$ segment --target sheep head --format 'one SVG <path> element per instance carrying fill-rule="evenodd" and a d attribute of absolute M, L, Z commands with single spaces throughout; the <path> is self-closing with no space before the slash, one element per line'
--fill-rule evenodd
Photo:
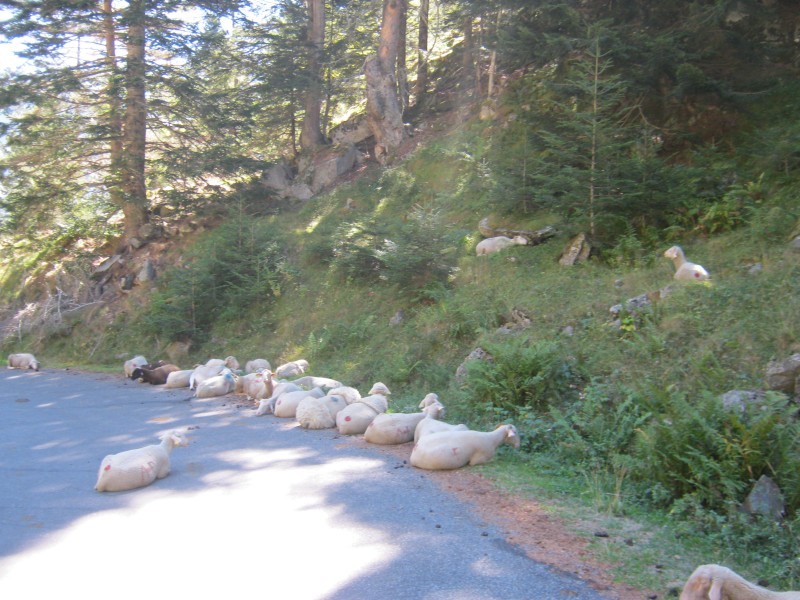
<path fill-rule="evenodd" d="M 679 246 L 672 246 L 664 252 L 664 257 L 673 260 L 681 258 L 685 255 L 682 250 Z"/>
<path fill-rule="evenodd" d="M 505 439 L 504 442 L 509 445 L 517 449 L 520 447 L 520 440 L 519 435 L 516 428 L 513 424 L 507 424 L 499 426 L 506 429 Z"/>

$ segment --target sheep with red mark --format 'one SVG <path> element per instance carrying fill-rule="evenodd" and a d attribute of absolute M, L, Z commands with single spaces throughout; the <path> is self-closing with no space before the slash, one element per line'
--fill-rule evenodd
<path fill-rule="evenodd" d="M 709 280 L 710 276 L 706 269 L 700 265 L 687 260 L 685 256 L 684 252 L 680 246 L 673 246 L 664 252 L 664 257 L 672 260 L 676 270 L 674 275 L 674 279 L 682 281 L 695 281 L 700 282 Z"/>
<path fill-rule="evenodd" d="M 680 596 L 680 600 L 800 600 L 800 591 L 775 592 L 752 583 L 748 581 L 727 567 L 715 564 L 707 564 L 697 567 L 685 584 Z"/>
<path fill-rule="evenodd" d="M 138 355 L 134 357 L 125 361 L 123 365 L 124 373 L 127 378 L 131 378 L 134 369 L 138 367 L 142 367 L 148 364 L 147 360 L 143 355 Z"/>
<path fill-rule="evenodd" d="M 391 393 L 387 386 L 380 382 L 376 382 L 369 391 L 369 395 L 347 406 L 336 415 L 336 427 L 340 434 L 351 435 L 363 434 L 371 422 L 378 414 L 385 413 L 388 409 L 388 401 L 387 396 Z"/>
<path fill-rule="evenodd" d="M 161 436 L 161 443 L 109 455 L 103 459 L 99 468 L 95 490 L 99 492 L 112 492 L 128 490 L 146 486 L 158 479 L 166 477 L 170 472 L 170 456 L 173 448 L 187 445 L 187 441 L 176 432 L 168 432 Z"/>
<path fill-rule="evenodd" d="M 247 374 L 238 378 L 236 384 L 236 393 L 241 393 L 246 395 L 247 400 L 259 401 L 272 395 L 274 387 L 272 371 L 266 370 Z"/>
<path fill-rule="evenodd" d="M 487 463 L 494 458 L 497 448 L 502 444 L 508 444 L 515 448 L 519 448 L 520 442 L 516 428 L 510 424 L 504 424 L 490 432 L 468 430 L 464 431 L 445 431 L 424 436 L 419 439 L 411 452 L 410 463 L 415 467 L 428 470 L 448 470 L 457 469 L 468 465 L 472 466 Z"/>
<path fill-rule="evenodd" d="M 302 391 L 302 388 L 301 388 L 292 382 L 281 381 L 274 385 L 274 387 L 271 396 L 259 401 L 259 405 L 257 409 L 256 416 L 262 416 L 266 414 L 273 414 L 276 401 L 283 394 L 296 391 Z"/>
<path fill-rule="evenodd" d="M 325 392 L 320 388 L 315 388 L 311 390 L 303 390 L 285 393 L 280 395 L 276 400 L 274 405 L 273 416 L 280 418 L 296 418 L 296 410 L 302 400 L 307 397 L 311 396 L 320 398 L 324 396 Z"/>
<path fill-rule="evenodd" d="M 301 427 L 309 429 L 327 429 L 336 427 L 336 415 L 348 405 L 362 398 L 357 389 L 345 385 L 331 389 L 326 396 L 320 398 L 309 396 L 300 401 L 296 410 L 296 418 Z"/>
<path fill-rule="evenodd" d="M 429 417 L 435 419 L 441 419 L 445 412 L 445 408 L 438 400 L 438 396 L 432 393 L 427 395 L 420 404 L 422 411 L 414 413 L 386 413 L 377 415 L 369 425 L 364 434 L 364 440 L 371 443 L 382 445 L 396 445 L 413 441 L 416 428 L 420 421 Z"/>
<path fill-rule="evenodd" d="M 33 354 L 29 353 L 13 353 L 8 356 L 7 365 L 9 369 L 30 369 L 39 372 L 40 364 Z"/>
<path fill-rule="evenodd" d="M 416 426 L 414 434 L 414 442 L 416 443 L 422 437 L 429 434 L 447 431 L 467 431 L 469 428 L 464 424 L 451 424 L 429 416 L 429 417 L 422 419 Z"/>

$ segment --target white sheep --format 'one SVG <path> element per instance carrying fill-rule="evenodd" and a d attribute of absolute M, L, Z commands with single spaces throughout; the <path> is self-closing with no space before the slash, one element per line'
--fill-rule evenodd
<path fill-rule="evenodd" d="M 327 429 L 336 427 L 336 415 L 349 404 L 361 399 L 360 393 L 354 388 L 343 386 L 330 390 L 327 395 L 320 398 L 308 396 L 299 403 L 296 410 L 296 418 L 301 427 L 309 429 Z"/>
<path fill-rule="evenodd" d="M 276 400 L 273 410 L 273 416 L 281 418 L 296 418 L 296 410 L 301 401 L 308 396 L 322 397 L 326 393 L 320 388 L 315 388 L 309 391 L 305 390 L 283 393 Z"/>
<path fill-rule="evenodd" d="M 285 393 L 296 391 L 303 391 L 300 387 L 291 382 L 282 381 L 274 385 L 272 394 L 269 398 L 261 399 L 257 410 L 256 416 L 261 416 L 265 414 L 272 414 L 274 411 L 274 407 L 278 397 Z"/>
<path fill-rule="evenodd" d="M 300 359 L 295 361 L 291 361 L 281 365 L 275 370 L 275 375 L 280 378 L 291 377 L 301 375 L 309 368 L 309 363 L 304 359 Z"/>
<path fill-rule="evenodd" d="M 169 388 L 172 389 L 189 387 L 191 376 L 193 372 L 193 369 L 179 370 L 171 372 L 166 377 L 165 388 Z"/>
<path fill-rule="evenodd" d="M 157 479 L 165 478 L 170 473 L 170 454 L 174 447 L 187 445 L 187 441 L 175 432 L 168 432 L 161 436 L 161 443 L 106 456 L 102 461 L 98 471 L 98 475 L 95 490 L 99 492 L 109 492 L 122 491 L 147 486 Z"/>
<path fill-rule="evenodd" d="M 664 257 L 672 260 L 676 270 L 674 275 L 674 279 L 684 281 L 704 281 L 709 280 L 710 276 L 706 269 L 700 265 L 686 260 L 685 255 L 680 246 L 673 246 L 664 252 Z"/>
<path fill-rule="evenodd" d="M 334 379 L 325 377 L 313 376 L 306 375 L 293 380 L 293 383 L 304 389 L 313 389 L 314 387 L 318 387 L 330 389 L 341 387 L 342 383 Z"/>
<path fill-rule="evenodd" d="M 223 372 L 217 375 L 204 380 L 198 385 L 195 391 L 195 397 L 200 398 L 207 398 L 223 396 L 235 390 L 236 383 L 236 379 L 230 369 L 224 368 Z"/>
<path fill-rule="evenodd" d="M 363 434 L 368 426 L 377 415 L 385 412 L 388 408 L 387 396 L 391 393 L 386 385 L 380 382 L 376 382 L 369 391 L 369 395 L 348 405 L 336 415 L 336 427 L 340 434 L 347 435 Z"/>
<path fill-rule="evenodd" d="M 260 358 L 258 359 L 253 359 L 246 362 L 245 367 L 245 373 L 247 374 L 254 373 L 260 370 L 271 370 L 271 365 L 266 359 Z"/>
<path fill-rule="evenodd" d="M 40 364 L 33 354 L 27 353 L 13 353 L 8 356 L 8 369 L 31 369 L 39 372 Z"/>
<path fill-rule="evenodd" d="M 411 453 L 410 462 L 414 467 L 430 470 L 447 470 L 487 463 L 494 457 L 496 450 L 501 444 L 506 443 L 517 449 L 520 444 L 519 437 L 516 429 L 513 425 L 508 424 L 497 427 L 494 431 L 486 432 L 469 430 L 465 431 L 445 431 L 422 436 L 415 445 Z"/>
<path fill-rule="evenodd" d="M 528 245 L 528 239 L 519 235 L 512 238 L 505 236 L 499 236 L 487 238 L 478 243 L 476 247 L 476 255 L 479 256 L 495 253 L 515 245 Z"/>
<path fill-rule="evenodd" d="M 123 366 L 125 375 L 127 378 L 131 378 L 133 372 L 136 368 L 145 366 L 149 363 L 146 358 L 142 355 L 138 355 L 134 357 L 125 361 Z"/>
<path fill-rule="evenodd" d="M 240 370 L 240 365 L 237 359 L 233 356 L 229 356 L 224 359 L 213 358 L 208 360 L 205 364 L 205 366 L 220 366 L 229 368 L 233 371 Z"/>
<path fill-rule="evenodd" d="M 224 369 L 224 364 L 214 364 L 210 365 L 199 365 L 194 368 L 191 376 L 189 385 L 190 389 L 196 389 L 199 384 L 212 377 L 219 375 Z"/>
<path fill-rule="evenodd" d="M 707 564 L 697 567 L 685 584 L 680 596 L 680 600 L 800 600 L 800 591 L 774 592 L 749 582 L 727 567 L 714 564 Z"/>
<path fill-rule="evenodd" d="M 271 396 L 274 388 L 271 370 L 266 370 L 247 374 L 237 379 L 236 386 L 236 392 L 245 394 L 248 400 L 254 400 L 258 401 Z"/>
<path fill-rule="evenodd" d="M 429 394 L 423 401 L 424 405 L 422 412 L 412 413 L 402 413 L 380 414 L 376 416 L 368 426 L 364 434 L 364 440 L 370 443 L 385 445 L 392 445 L 401 444 L 413 441 L 416 428 L 420 421 L 429 417 L 435 419 L 441 418 L 445 412 L 445 407 L 438 400 L 436 394 Z"/>
<path fill-rule="evenodd" d="M 434 433 L 446 431 L 466 431 L 470 429 L 464 424 L 452 424 L 433 418 L 429 417 L 421 420 L 416 426 L 414 434 L 414 443 L 418 442 L 421 437 Z"/>

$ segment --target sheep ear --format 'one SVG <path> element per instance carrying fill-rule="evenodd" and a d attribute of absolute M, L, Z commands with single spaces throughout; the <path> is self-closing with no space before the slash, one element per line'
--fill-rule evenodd
<path fill-rule="evenodd" d="M 507 431 L 508 435 L 508 437 L 515 437 L 516 435 L 516 431 L 512 428 L 509 427 Z"/>
<path fill-rule="evenodd" d="M 710 589 L 708 594 L 709 600 L 722 600 L 722 583 L 719 579 L 715 578 L 712 581 L 712 585 Z"/>

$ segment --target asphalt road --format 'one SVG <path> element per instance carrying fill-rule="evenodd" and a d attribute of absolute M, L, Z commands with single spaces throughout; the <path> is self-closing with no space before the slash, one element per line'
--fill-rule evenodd
<path fill-rule="evenodd" d="M 395 600 L 439 600 L 546 599 L 596 600 L 606 598 L 579 580 L 533 561 L 470 511 L 469 507 L 439 488 L 425 473 L 339 435 L 334 430 L 306 431 L 292 420 L 255 416 L 255 410 L 230 398 L 188 400 L 190 392 L 131 382 L 119 376 L 46 369 L 38 373 L 3 369 L 0 377 L 0 596 L 4 600 L 39 600 L 58 597 L 89 599 L 248 598 Z M 118 493 L 94 492 L 98 466 L 105 455 L 158 442 L 157 435 L 171 428 L 188 432 L 190 445 L 172 451 L 172 474 L 146 488 Z"/>

